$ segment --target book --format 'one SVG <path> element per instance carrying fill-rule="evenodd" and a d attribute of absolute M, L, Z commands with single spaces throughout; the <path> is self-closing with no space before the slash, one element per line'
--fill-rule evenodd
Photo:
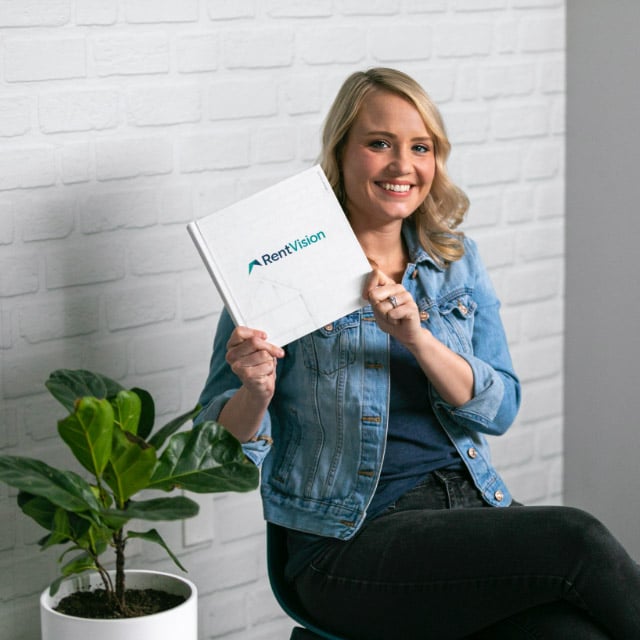
<path fill-rule="evenodd" d="M 278 346 L 283 346 L 364 306 L 362 291 L 371 267 L 321 167 L 316 165 L 236 203 L 189 223 L 187 228 L 235 325 L 266 331 L 269 341 Z"/>

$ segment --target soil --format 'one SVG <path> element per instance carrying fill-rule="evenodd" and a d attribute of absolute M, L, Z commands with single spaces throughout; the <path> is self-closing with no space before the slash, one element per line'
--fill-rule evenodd
<path fill-rule="evenodd" d="M 58 612 L 75 617 L 98 619 L 112 619 L 137 617 L 161 612 L 175 607 L 185 602 L 185 597 L 183 596 L 152 589 L 125 589 L 125 599 L 128 610 L 125 616 L 116 610 L 110 601 L 104 588 L 87 591 L 77 591 L 63 598 L 54 609 Z"/>

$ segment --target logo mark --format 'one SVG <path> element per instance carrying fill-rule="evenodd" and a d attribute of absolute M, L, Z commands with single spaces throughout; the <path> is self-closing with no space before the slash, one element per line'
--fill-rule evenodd
<path fill-rule="evenodd" d="M 262 266 L 259 260 L 255 259 L 249 263 L 248 270 L 250 275 L 252 271 L 255 266 Z"/>

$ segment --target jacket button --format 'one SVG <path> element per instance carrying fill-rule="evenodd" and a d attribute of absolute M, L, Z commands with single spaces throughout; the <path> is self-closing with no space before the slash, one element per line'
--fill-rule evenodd
<path fill-rule="evenodd" d="M 471 459 L 476 459 L 478 455 L 478 453 L 476 449 L 472 447 L 468 449 L 467 454 Z"/>
<path fill-rule="evenodd" d="M 325 325 L 324 328 L 325 330 L 330 332 L 333 331 L 334 325 L 330 323 L 330 324 Z"/>
<path fill-rule="evenodd" d="M 429 317 L 429 313 L 425 311 L 420 311 L 419 316 L 421 320 L 427 320 Z"/>
<path fill-rule="evenodd" d="M 504 495 L 502 491 L 501 490 L 497 490 L 494 494 L 494 496 L 495 500 L 499 502 L 503 501 L 504 497 Z"/>

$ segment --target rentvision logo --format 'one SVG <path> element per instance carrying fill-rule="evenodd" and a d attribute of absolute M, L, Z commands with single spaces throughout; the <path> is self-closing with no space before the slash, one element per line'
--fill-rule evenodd
<path fill-rule="evenodd" d="M 286 243 L 283 248 L 275 252 L 264 253 L 259 259 L 255 259 L 250 262 L 248 266 L 248 270 L 250 275 L 256 266 L 267 266 L 292 255 L 326 238 L 325 231 L 320 231 L 310 235 L 306 235 L 302 238 Z"/>

